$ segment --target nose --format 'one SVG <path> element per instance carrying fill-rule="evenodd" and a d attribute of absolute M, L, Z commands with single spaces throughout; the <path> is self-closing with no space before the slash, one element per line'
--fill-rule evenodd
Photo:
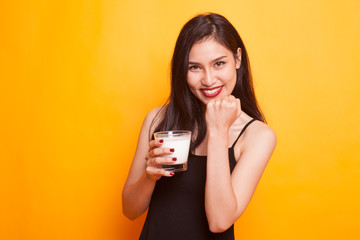
<path fill-rule="evenodd" d="M 204 75 L 202 79 L 202 83 L 204 86 L 211 87 L 216 81 L 215 77 L 211 71 L 212 70 L 205 70 L 204 73 Z"/>

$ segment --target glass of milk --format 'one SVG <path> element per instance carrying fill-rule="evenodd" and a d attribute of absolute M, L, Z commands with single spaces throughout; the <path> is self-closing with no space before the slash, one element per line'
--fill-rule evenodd
<path fill-rule="evenodd" d="M 163 139 L 163 143 L 160 148 L 174 148 L 174 153 L 165 156 L 169 157 L 176 157 L 177 160 L 172 164 L 161 165 L 163 169 L 174 172 L 178 172 L 187 170 L 187 164 L 189 152 L 190 143 L 191 139 L 191 131 L 179 130 L 175 130 L 171 131 L 166 131 L 158 132 L 154 133 L 154 139 Z"/>

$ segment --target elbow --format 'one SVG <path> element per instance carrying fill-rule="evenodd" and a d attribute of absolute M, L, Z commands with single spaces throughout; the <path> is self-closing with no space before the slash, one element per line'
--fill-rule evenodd
<path fill-rule="evenodd" d="M 136 217 L 138 216 L 129 215 L 124 214 L 129 220 L 133 221 L 138 218 Z"/>
<path fill-rule="evenodd" d="M 123 206 L 123 211 L 122 211 L 124 216 L 128 218 L 128 219 L 132 221 L 136 219 L 140 216 L 140 214 L 136 214 L 138 213 L 127 211 Z"/>
<path fill-rule="evenodd" d="M 216 220 L 218 221 L 209 221 L 209 230 L 214 233 L 220 233 L 224 232 L 232 226 L 233 222 L 228 222 L 222 221 Z"/>
<path fill-rule="evenodd" d="M 124 216 L 130 220 L 132 221 L 136 219 L 137 217 L 134 215 L 129 214 L 123 211 Z"/>
<path fill-rule="evenodd" d="M 209 222 L 209 230 L 213 233 L 220 233 L 224 232 L 229 228 L 232 226 L 230 225 L 223 224 L 215 223 L 210 224 Z"/>
<path fill-rule="evenodd" d="M 227 230 L 227 229 L 222 228 L 217 226 L 209 226 L 210 231 L 213 233 L 221 233 Z"/>
<path fill-rule="evenodd" d="M 124 200 L 123 198 L 122 209 L 122 214 L 130 220 L 134 220 L 138 218 L 143 212 L 139 211 L 135 208 L 129 204 L 126 204 Z"/>
<path fill-rule="evenodd" d="M 218 219 L 220 218 L 214 219 L 212 220 L 208 219 L 209 229 L 211 232 L 216 233 L 220 233 L 224 232 L 230 228 L 238 218 L 242 215 L 243 211 L 240 212 L 240 213 L 233 217 L 231 217 L 228 219 Z"/>
<path fill-rule="evenodd" d="M 122 194 L 122 212 L 125 217 L 132 221 L 138 218 L 142 213 L 137 210 L 133 203 L 127 196 L 125 188 L 124 187 Z"/>

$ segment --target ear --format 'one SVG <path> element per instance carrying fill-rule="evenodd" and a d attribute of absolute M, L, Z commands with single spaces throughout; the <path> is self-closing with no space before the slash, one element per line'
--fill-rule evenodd
<path fill-rule="evenodd" d="M 241 56 L 242 52 L 240 47 L 239 49 L 238 47 L 237 52 L 235 59 L 236 69 L 239 69 L 241 65 Z"/>

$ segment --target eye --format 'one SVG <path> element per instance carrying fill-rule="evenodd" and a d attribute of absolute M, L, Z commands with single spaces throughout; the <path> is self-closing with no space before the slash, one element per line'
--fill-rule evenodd
<path fill-rule="evenodd" d="M 188 69 L 192 71 L 195 71 L 200 69 L 201 68 L 197 65 L 191 65 L 191 67 L 190 65 Z"/>
<path fill-rule="evenodd" d="M 226 63 L 223 61 L 219 61 L 215 63 L 214 66 L 216 67 L 220 67 Z"/>

